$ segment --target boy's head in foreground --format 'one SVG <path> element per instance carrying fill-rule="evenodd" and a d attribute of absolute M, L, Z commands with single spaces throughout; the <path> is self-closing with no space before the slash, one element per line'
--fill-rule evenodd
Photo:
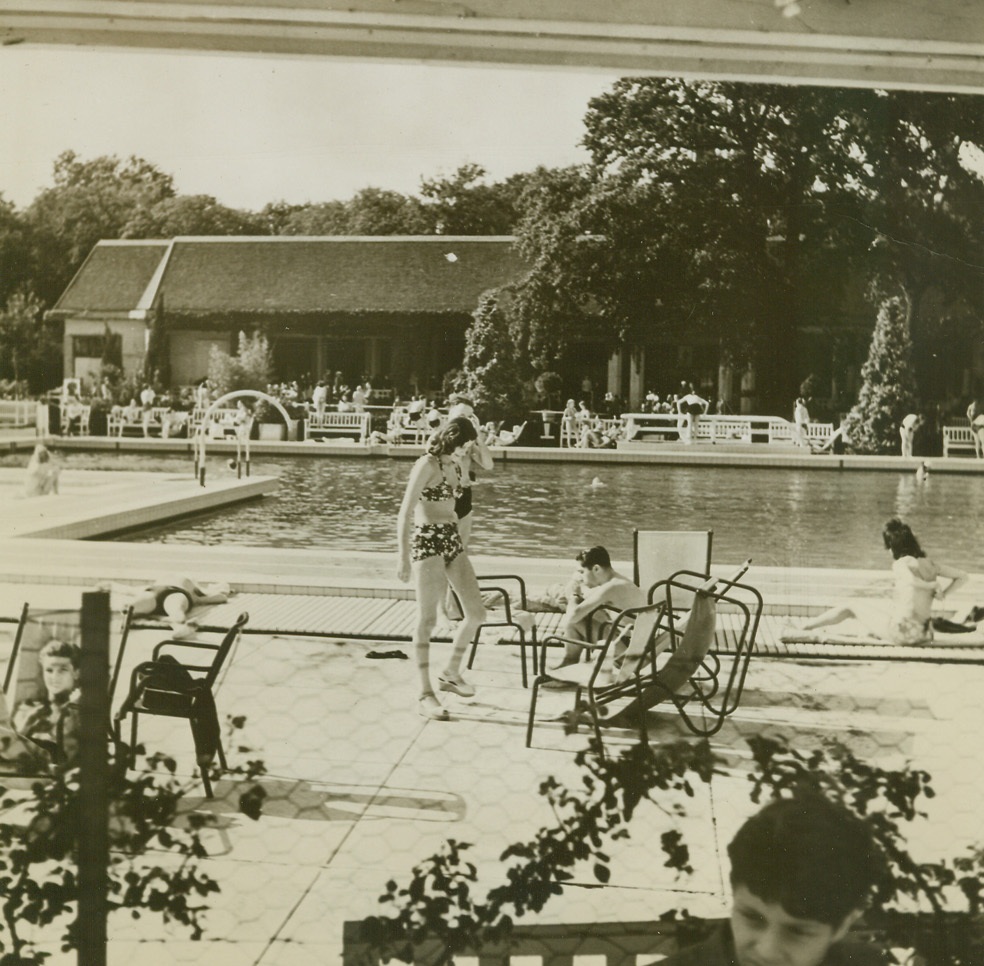
<path fill-rule="evenodd" d="M 733 896 L 731 923 L 737 966 L 821 966 L 832 946 L 841 940 L 862 913 L 882 870 L 881 858 L 867 825 L 845 809 L 818 795 L 803 795 L 770 803 L 742 826 L 728 848 Z"/>
<path fill-rule="evenodd" d="M 80 656 L 78 647 L 73 644 L 54 639 L 46 643 L 39 653 L 39 660 L 44 684 L 49 701 L 64 701 L 78 685 Z"/>

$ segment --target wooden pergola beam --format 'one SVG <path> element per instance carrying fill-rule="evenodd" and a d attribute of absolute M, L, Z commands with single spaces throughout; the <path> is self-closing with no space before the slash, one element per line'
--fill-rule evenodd
<path fill-rule="evenodd" d="M 324 57 L 605 69 L 623 73 L 984 93 L 984 4 L 979 0 L 797 0 L 731 0 L 555 0 L 224 0 L 0 0 L 0 43 L 54 44 L 319 56 Z"/>

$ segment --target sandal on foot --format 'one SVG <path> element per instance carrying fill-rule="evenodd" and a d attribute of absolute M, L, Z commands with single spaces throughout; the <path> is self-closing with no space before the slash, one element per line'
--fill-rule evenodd
<path fill-rule="evenodd" d="M 463 697 L 473 697 L 476 693 L 475 688 L 458 675 L 438 675 L 439 690 L 451 692 Z"/>
<path fill-rule="evenodd" d="M 418 704 L 418 713 L 422 716 L 434 720 L 447 721 L 451 719 L 446 708 L 442 706 L 434 694 L 428 694 L 420 697 Z"/>

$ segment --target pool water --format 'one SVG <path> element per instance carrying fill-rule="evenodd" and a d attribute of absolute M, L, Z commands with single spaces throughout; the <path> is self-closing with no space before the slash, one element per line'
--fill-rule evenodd
<path fill-rule="evenodd" d="M 473 547 L 476 553 L 566 558 L 581 548 L 601 543 L 618 559 L 632 559 L 632 529 L 713 529 L 715 559 L 727 562 L 751 556 L 759 565 L 884 568 L 889 561 L 880 536 L 885 519 L 898 515 L 910 523 L 928 553 L 947 563 L 974 571 L 981 571 L 980 537 L 984 530 L 984 482 L 975 476 L 937 475 L 920 484 L 911 472 L 824 472 L 777 468 L 580 465 L 555 463 L 502 465 L 476 484 Z M 394 551 L 396 516 L 411 463 L 406 460 L 289 457 L 254 460 L 252 473 L 281 477 L 277 495 L 125 536 L 128 541 Z M 192 472 L 188 459 L 137 454 L 62 454 L 67 468 Z M 233 474 L 219 457 L 208 462 L 211 477 Z M 0 465 L 25 465 L 27 456 L 4 456 Z M 596 475 L 605 486 L 590 486 Z"/>

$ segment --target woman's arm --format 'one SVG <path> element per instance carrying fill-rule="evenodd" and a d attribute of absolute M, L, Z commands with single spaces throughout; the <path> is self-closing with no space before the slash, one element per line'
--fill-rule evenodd
<path fill-rule="evenodd" d="M 413 520 L 413 510 L 420 498 L 422 492 L 433 473 L 430 456 L 423 456 L 417 460 L 412 469 L 399 510 L 397 525 L 398 559 L 397 577 L 404 582 L 408 581 L 410 576 L 410 537 Z"/>
<path fill-rule="evenodd" d="M 489 450 L 484 431 L 478 428 L 478 435 L 469 453 L 469 457 L 473 459 L 484 471 L 492 471 L 494 467 L 493 457 Z"/>
<path fill-rule="evenodd" d="M 934 562 L 939 576 L 951 581 L 947 587 L 937 589 L 936 594 L 937 598 L 942 599 L 949 594 L 966 584 L 969 578 L 967 573 L 959 569 L 947 565 Z"/>

